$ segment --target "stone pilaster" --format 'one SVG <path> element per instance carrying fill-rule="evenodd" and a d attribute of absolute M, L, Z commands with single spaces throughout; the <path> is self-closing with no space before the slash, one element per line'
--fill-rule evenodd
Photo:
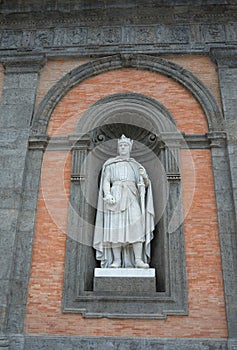
<path fill-rule="evenodd" d="M 237 214 L 237 145 L 237 79 L 237 49 L 230 49 L 232 48 L 224 50 L 222 49 L 216 49 L 212 51 L 213 57 L 217 65 L 218 69 L 219 83 L 223 109 L 224 115 L 224 123 L 223 128 L 227 133 L 227 144 L 230 164 L 230 168 L 233 187 L 233 193 L 235 205 L 235 210 Z"/>
<path fill-rule="evenodd" d="M 222 102 L 224 116 L 223 127 L 222 129 L 226 131 L 227 137 L 225 147 L 221 147 L 220 143 L 216 145 L 216 136 L 212 135 L 211 139 L 212 152 L 213 168 L 215 181 L 217 204 L 219 225 L 220 229 L 220 238 L 222 258 L 222 263 L 226 303 L 227 320 L 229 337 L 229 349 L 235 349 L 232 344 L 236 344 L 237 336 L 237 241 L 237 227 L 236 223 L 237 211 L 237 118 L 236 120 L 237 112 L 237 49 L 228 48 L 226 49 L 212 49 L 212 57 L 217 66 L 219 79 L 219 84 Z"/>
<path fill-rule="evenodd" d="M 14 265 L 14 261 L 17 251 L 17 233 L 20 229 L 19 224 L 19 214 L 21 209 L 25 170 L 30 126 L 33 113 L 38 83 L 38 73 L 44 61 L 42 56 L 32 56 L 16 58 L 8 56 L 1 60 L 5 68 L 5 77 L 1 100 L 0 117 L 1 130 L 0 133 L 0 145 L 1 149 L 0 160 L 0 175 L 1 179 L 0 192 L 0 229 L 1 233 L 0 240 L 0 264 L 1 268 L 0 275 L 0 349 L 8 347 L 6 332 L 10 296 L 12 293 L 13 284 L 16 291 L 16 295 L 21 299 L 21 286 L 23 282 L 15 273 Z M 32 213 L 29 207 L 25 214 L 25 225 L 32 225 Z M 22 243 L 26 240 L 24 235 Z"/>

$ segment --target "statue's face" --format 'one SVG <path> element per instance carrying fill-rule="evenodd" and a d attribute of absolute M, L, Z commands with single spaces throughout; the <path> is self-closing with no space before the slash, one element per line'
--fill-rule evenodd
<path fill-rule="evenodd" d="M 120 143 L 119 143 L 118 147 L 118 151 L 120 156 L 129 156 L 130 154 L 130 145 L 127 143 L 122 142 Z"/>

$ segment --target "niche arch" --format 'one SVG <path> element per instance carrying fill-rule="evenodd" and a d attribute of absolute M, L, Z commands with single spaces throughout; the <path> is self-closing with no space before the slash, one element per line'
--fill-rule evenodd
<path fill-rule="evenodd" d="M 63 299 L 63 312 L 80 312 L 85 317 L 110 317 L 163 318 L 169 315 L 187 315 L 187 300 L 183 235 L 183 228 L 181 224 L 174 234 L 172 226 L 168 231 L 173 233 L 171 241 L 167 241 L 169 252 L 173 252 L 173 262 L 167 259 L 168 281 L 164 288 L 158 288 L 156 295 L 139 296 L 129 295 L 121 297 L 115 296 L 96 295 L 90 288 L 91 273 L 84 273 L 89 261 L 77 258 L 87 254 L 85 246 L 74 244 L 79 241 L 75 228 L 78 227 L 78 222 L 71 210 L 69 220 L 72 224 L 70 228 L 73 233 L 68 236 L 67 245 Z M 79 83 L 88 78 L 107 71 L 123 68 L 132 68 L 148 70 L 168 76 L 181 84 L 188 89 L 199 102 L 203 109 L 208 121 L 209 131 L 221 131 L 223 126 L 223 117 L 216 100 L 202 82 L 191 73 L 176 64 L 156 57 L 137 54 L 139 55 L 115 55 L 95 60 L 76 68 L 62 78 L 49 91 L 41 102 L 33 117 L 32 128 L 31 149 L 44 149 L 47 139 L 46 130 L 51 115 L 57 104 L 68 91 Z M 110 96 L 106 101 L 99 100 L 88 113 L 93 112 L 93 108 L 98 110 L 103 106 L 109 105 L 109 99 L 114 103 L 129 98 L 130 108 L 135 99 L 140 107 L 137 112 L 145 115 L 146 103 L 152 111 L 154 107 L 157 114 L 160 118 L 155 135 L 160 158 L 165 166 L 165 170 L 168 181 L 172 184 L 168 203 L 167 210 L 171 213 L 173 208 L 180 199 L 180 178 L 178 162 L 180 145 L 183 141 L 181 136 L 177 133 L 172 117 L 164 107 L 154 102 L 143 96 L 124 96 Z M 72 181 L 72 186 L 80 192 L 71 191 L 71 201 L 72 207 L 80 211 L 80 215 L 91 215 L 91 207 L 83 198 L 85 191 L 85 175 L 86 171 L 83 160 L 96 142 L 102 142 L 96 128 L 92 132 L 88 127 L 82 135 L 71 135 L 69 139 L 73 154 Z M 87 218 L 82 223 L 81 232 L 88 233 L 84 224 L 88 222 Z M 178 211 L 178 217 L 183 214 Z M 156 120 L 155 115 L 152 121 Z M 163 117 L 165 122 L 161 122 Z M 81 198 L 78 202 L 76 198 Z"/>
<path fill-rule="evenodd" d="M 85 317 L 165 318 L 169 314 L 187 314 L 187 303 L 185 261 L 184 236 L 182 220 L 181 195 L 181 179 L 179 167 L 179 149 L 181 144 L 182 136 L 178 131 L 174 120 L 169 111 L 159 102 L 140 94 L 130 93 L 124 93 L 108 96 L 98 101 L 87 110 L 78 123 L 78 130 L 81 134 L 75 133 L 72 149 L 71 195 L 69 213 L 64 290 L 63 308 L 64 312 L 80 312 Z M 152 252 L 151 267 L 156 268 L 157 280 L 155 293 L 125 293 L 121 296 L 118 292 L 94 292 L 93 287 L 93 278 L 94 268 L 98 266 L 92 244 L 98 191 L 98 182 L 99 172 L 104 162 L 110 157 L 116 155 L 117 141 L 122 132 L 135 141 L 135 147 L 132 156 L 145 166 L 151 178 L 154 190 L 154 197 L 156 216 L 155 238 L 152 242 Z M 175 207 L 176 225 L 171 231 L 169 225 L 174 213 Z"/>
<path fill-rule="evenodd" d="M 62 78 L 50 89 L 41 102 L 33 117 L 31 131 L 33 135 L 41 135 L 46 133 L 49 120 L 54 109 L 59 101 L 74 87 L 86 79 L 104 72 L 124 68 L 133 68 L 155 72 L 162 74 L 173 79 L 181 84 L 190 91 L 200 104 L 204 110 L 208 123 L 209 131 L 223 131 L 223 115 L 214 97 L 204 84 L 194 75 L 190 72 L 182 67 L 172 62 L 160 58 L 142 54 L 126 55 L 120 55 L 116 55 L 100 58 L 82 65 L 74 69 Z"/>

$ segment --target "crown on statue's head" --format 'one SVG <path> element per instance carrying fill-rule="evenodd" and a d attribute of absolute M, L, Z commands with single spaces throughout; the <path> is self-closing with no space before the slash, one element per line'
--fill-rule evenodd
<path fill-rule="evenodd" d="M 130 145 L 130 149 L 131 148 L 133 144 L 133 140 L 132 140 L 129 138 L 128 138 L 123 134 L 119 140 L 118 138 L 118 145 L 121 143 L 126 143 Z"/>

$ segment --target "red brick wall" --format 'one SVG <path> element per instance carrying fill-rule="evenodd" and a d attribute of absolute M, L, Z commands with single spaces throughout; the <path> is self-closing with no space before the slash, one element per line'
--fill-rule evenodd
<path fill-rule="evenodd" d="M 59 102 L 52 115 L 48 129 L 48 134 L 66 135 L 74 131 L 80 117 L 89 107 L 98 100 L 108 95 L 123 92 L 135 92 L 143 94 L 156 99 L 167 107 L 174 116 L 179 129 L 184 132 L 191 133 L 203 133 L 207 131 L 207 122 L 199 103 L 192 97 L 191 93 L 179 84 L 171 79 L 156 73 L 134 69 L 121 69 L 103 73 L 97 76 L 90 78 L 83 82 L 73 89 Z"/>
<path fill-rule="evenodd" d="M 221 99 L 220 94 L 218 80 L 218 74 L 216 74 L 216 65 L 208 58 L 204 56 L 196 56 L 182 55 L 177 56 L 167 56 L 166 59 L 175 63 L 183 67 L 192 73 L 202 81 L 207 87 L 215 97 L 220 104 Z"/>
<path fill-rule="evenodd" d="M 40 78 L 37 97 L 36 102 L 36 107 L 40 103 L 42 99 L 47 92 L 60 78 L 73 69 L 87 62 L 87 60 L 80 60 L 75 58 L 65 59 L 67 58 L 63 59 L 48 59 L 47 64 L 41 69 L 40 74 Z"/>
<path fill-rule="evenodd" d="M 62 314 L 61 308 L 67 223 L 67 209 L 70 186 L 70 171 L 71 159 L 70 154 L 62 152 L 45 152 L 42 170 L 41 186 L 38 204 L 31 274 L 30 280 L 25 331 L 31 333 L 69 334 L 111 336 L 170 337 L 227 337 L 218 232 L 210 150 L 192 150 L 191 155 L 195 171 L 190 167 L 188 150 L 181 152 L 182 171 L 183 201 L 185 215 L 184 225 L 185 235 L 188 288 L 189 316 L 170 316 L 165 320 L 138 320 L 116 319 L 112 320 L 104 319 L 83 319 L 79 314 Z M 205 133 L 207 129 L 206 118 L 199 104 L 187 90 L 177 83 L 166 77 L 155 73 L 133 69 L 122 69 L 101 74 L 85 81 L 71 90 L 59 103 L 53 113 L 48 128 L 49 134 L 66 135 L 73 132 L 81 115 L 92 103 L 109 94 L 127 91 L 141 93 L 156 99 L 165 105 L 173 115 L 180 130 L 189 133 Z M 217 79 L 212 65 L 207 58 L 189 57 L 184 57 L 185 64 L 194 67 L 199 73 L 200 78 L 205 77 L 205 83 L 214 89 Z M 181 65 L 182 58 L 178 58 Z"/>

